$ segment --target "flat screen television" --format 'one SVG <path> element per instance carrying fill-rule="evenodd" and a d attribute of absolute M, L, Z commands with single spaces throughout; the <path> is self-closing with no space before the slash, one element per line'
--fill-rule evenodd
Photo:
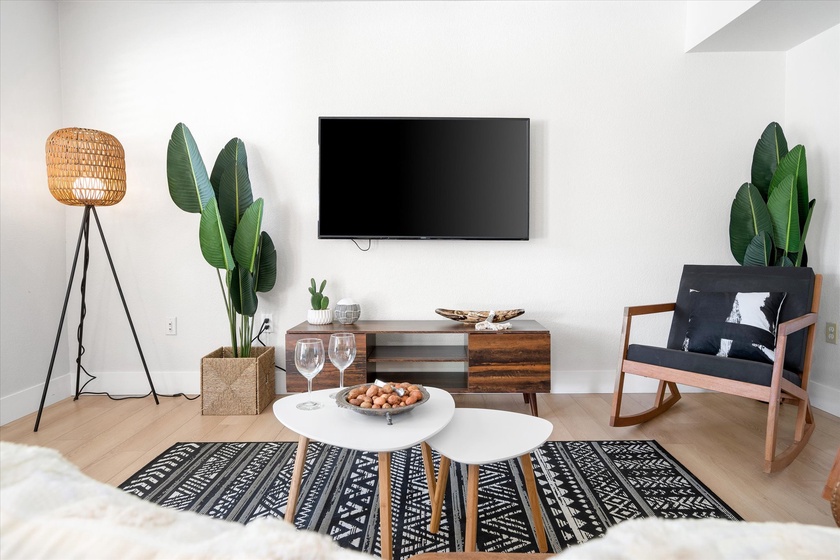
<path fill-rule="evenodd" d="M 424 239 L 529 240 L 529 200 L 530 118 L 319 117 L 319 196 L 318 237 L 360 239 Z"/>

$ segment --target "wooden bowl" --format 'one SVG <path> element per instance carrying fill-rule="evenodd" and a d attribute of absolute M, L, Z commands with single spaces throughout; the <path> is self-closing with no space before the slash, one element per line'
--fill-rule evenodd
<path fill-rule="evenodd" d="M 489 315 L 490 311 L 453 310 L 439 308 L 434 311 L 444 317 L 460 322 L 472 324 L 485 321 Z M 503 322 L 519 316 L 525 312 L 524 309 L 513 309 L 509 310 L 501 310 L 495 311 L 494 316 L 491 322 L 496 323 Z"/>

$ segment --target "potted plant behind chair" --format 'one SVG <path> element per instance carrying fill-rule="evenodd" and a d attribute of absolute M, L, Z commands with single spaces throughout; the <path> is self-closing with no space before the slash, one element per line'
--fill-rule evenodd
<path fill-rule="evenodd" d="M 170 196 L 177 206 L 187 212 L 200 214 L 199 241 L 201 252 L 207 262 L 216 269 L 226 308 L 231 341 L 230 347 L 222 347 L 204 357 L 201 364 L 202 414 L 257 414 L 274 399 L 274 347 L 251 347 L 254 318 L 258 305 L 257 293 L 272 290 L 276 280 L 276 251 L 270 236 L 261 230 L 264 204 L 263 198 L 253 199 L 244 143 L 238 138 L 232 138 L 220 152 L 209 177 L 193 136 L 185 124 L 179 122 L 172 132 L 167 151 L 167 174 Z"/>
<path fill-rule="evenodd" d="M 729 230 L 731 252 L 738 263 L 747 266 L 807 266 L 807 253 L 805 249 L 805 241 L 816 199 L 809 200 L 805 148 L 801 144 L 788 151 L 787 142 L 782 129 L 778 123 L 772 121 L 765 129 L 755 147 L 751 170 L 751 183 L 744 183 L 739 189 L 731 205 Z"/>

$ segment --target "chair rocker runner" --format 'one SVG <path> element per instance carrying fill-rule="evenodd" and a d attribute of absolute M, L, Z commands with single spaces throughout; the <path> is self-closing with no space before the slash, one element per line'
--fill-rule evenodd
<path fill-rule="evenodd" d="M 611 426 L 630 426 L 648 421 L 668 410 L 681 398 L 678 383 L 768 403 L 765 444 L 764 471 L 770 473 L 783 469 L 795 459 L 808 442 L 815 425 L 807 391 L 823 277 L 806 267 L 764 267 L 685 264 L 676 300 L 672 303 L 625 307 L 621 338 L 621 353 L 614 391 L 610 422 Z M 673 311 L 668 343 L 666 348 L 629 343 L 633 317 Z M 620 415 L 626 373 L 660 380 L 652 408 L 635 414 Z M 782 402 L 797 405 L 793 442 L 777 454 L 779 411 Z"/>

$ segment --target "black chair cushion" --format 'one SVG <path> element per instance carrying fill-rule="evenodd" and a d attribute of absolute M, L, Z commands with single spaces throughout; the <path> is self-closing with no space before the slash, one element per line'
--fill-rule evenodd
<path fill-rule="evenodd" d="M 814 290 L 815 278 L 813 270 L 806 267 L 760 267 L 733 265 L 684 265 L 668 340 L 667 348 L 682 352 L 692 310 L 690 291 L 711 292 L 777 292 L 786 294 L 779 316 L 779 323 L 810 313 Z M 788 337 L 785 355 L 784 368 L 797 375 L 801 374 L 804 366 L 807 328 Z M 694 357 L 708 355 L 683 352 L 690 355 L 684 358 L 690 363 Z M 720 358 L 716 356 L 707 356 L 721 360 L 733 359 L 739 363 L 745 361 L 732 358 Z M 771 368 L 769 364 L 755 363 L 759 366 L 764 365 Z M 698 358 L 698 362 L 705 363 L 703 359 Z M 708 375 L 716 375 L 713 370 Z"/>
<path fill-rule="evenodd" d="M 638 344 L 632 344 L 628 346 L 627 360 L 722 378 L 740 381 L 758 385 L 770 386 L 772 374 L 772 364 L 748 360 L 685 351 Z M 801 386 L 801 376 L 794 372 L 784 368 L 783 377 L 798 386 Z"/>

